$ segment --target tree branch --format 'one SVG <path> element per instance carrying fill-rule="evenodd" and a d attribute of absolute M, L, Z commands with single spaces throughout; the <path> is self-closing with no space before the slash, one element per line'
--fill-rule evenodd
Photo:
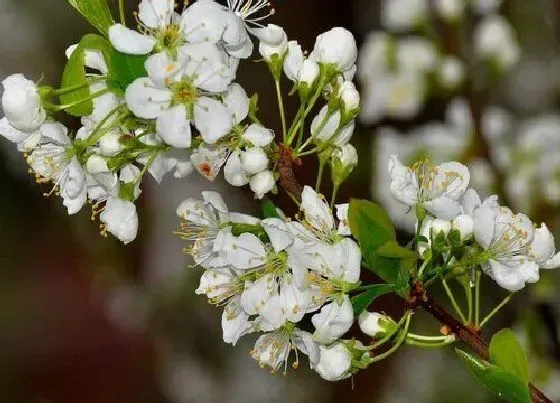
<path fill-rule="evenodd" d="M 301 160 L 293 158 L 293 150 L 283 144 L 279 144 L 279 156 L 278 163 L 279 183 L 286 193 L 292 197 L 296 201 L 301 201 L 301 194 L 303 189 L 297 180 L 293 168 L 294 165 L 301 165 Z"/>
<path fill-rule="evenodd" d="M 442 306 L 431 298 L 421 284 L 417 283 L 412 287 L 410 299 L 406 303 L 412 309 L 416 309 L 420 308 L 429 313 L 441 323 L 449 328 L 452 333 L 460 340 L 471 348 L 478 355 L 485 360 L 489 360 L 489 354 L 488 345 L 476 330 L 472 329 L 459 321 L 454 317 Z M 531 397 L 533 403 L 553 403 L 550 399 L 545 396 L 543 392 L 538 389 L 530 382 L 529 386 Z"/>

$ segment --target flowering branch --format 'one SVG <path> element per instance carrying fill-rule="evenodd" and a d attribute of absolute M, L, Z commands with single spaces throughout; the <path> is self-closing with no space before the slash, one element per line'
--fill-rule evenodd
<path fill-rule="evenodd" d="M 411 289 L 410 297 L 406 300 L 407 306 L 411 309 L 416 309 L 420 308 L 429 313 L 441 323 L 447 327 L 451 333 L 455 334 L 457 338 L 463 342 L 476 352 L 482 359 L 489 361 L 490 357 L 487 343 L 476 330 L 469 327 L 460 322 L 454 317 L 442 306 L 431 298 L 420 283 L 416 283 Z M 545 396 L 543 392 L 530 383 L 529 386 L 531 394 L 531 399 L 533 403 L 554 403 Z"/>

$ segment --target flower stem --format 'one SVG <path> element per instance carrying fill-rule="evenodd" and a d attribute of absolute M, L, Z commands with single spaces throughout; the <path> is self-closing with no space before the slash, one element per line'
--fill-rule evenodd
<path fill-rule="evenodd" d="M 481 275 L 480 271 L 476 271 L 475 276 L 475 326 L 479 326 L 480 320 L 480 293 L 481 279 Z"/>
<path fill-rule="evenodd" d="M 507 297 L 503 299 L 501 303 L 494 308 L 480 323 L 479 327 L 481 328 L 491 319 L 506 305 L 507 305 L 515 293 L 510 293 Z"/>
<path fill-rule="evenodd" d="M 402 345 L 405 340 L 408 333 L 411 317 L 411 313 L 409 310 L 405 315 L 405 322 L 404 327 L 396 342 L 390 349 L 383 353 L 377 356 L 372 357 L 372 362 L 377 362 L 382 360 L 388 357 L 398 350 L 398 348 Z"/>
<path fill-rule="evenodd" d="M 119 0 L 119 9 L 120 21 L 122 25 L 126 26 L 125 9 L 124 4 L 124 0 Z"/>
<path fill-rule="evenodd" d="M 461 308 L 457 302 L 451 290 L 448 285 L 446 280 L 443 277 L 441 280 L 446 293 L 450 300 L 456 312 L 464 323 L 468 322 L 467 321 L 463 312 Z"/>
<path fill-rule="evenodd" d="M 331 198 L 330 206 L 331 210 L 333 209 L 336 201 L 336 197 L 339 189 L 339 185 L 333 185 L 333 188 Z"/>
<path fill-rule="evenodd" d="M 279 110 L 282 124 L 283 139 L 285 144 L 288 144 L 286 119 L 285 115 L 285 111 L 283 99 L 280 85 L 280 81 L 281 80 L 277 79 L 275 81 L 275 85 L 278 103 Z"/>
<path fill-rule="evenodd" d="M 444 340 L 437 342 L 424 342 L 413 339 L 407 338 L 405 341 L 406 344 L 421 348 L 428 349 L 437 349 L 442 348 L 454 343 L 456 338 L 447 336 L 448 337 Z"/>
<path fill-rule="evenodd" d="M 324 159 L 320 158 L 319 161 L 319 169 L 315 186 L 315 191 L 318 192 L 319 192 L 322 180 L 322 178 L 324 170 L 325 163 Z"/>

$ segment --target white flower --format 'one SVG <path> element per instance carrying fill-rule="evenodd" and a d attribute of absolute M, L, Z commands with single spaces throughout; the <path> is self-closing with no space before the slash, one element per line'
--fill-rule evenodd
<path fill-rule="evenodd" d="M 476 240 L 484 250 L 483 254 L 487 261 L 484 270 L 502 287 L 512 292 L 522 289 L 527 282 L 533 283 L 539 280 L 539 266 L 529 256 L 529 250 L 534 237 L 534 231 L 532 223 L 524 214 L 513 214 L 508 208 L 489 205 L 483 205 L 474 212 L 474 236 Z"/>
<path fill-rule="evenodd" d="M 301 47 L 296 41 L 290 41 L 288 44 L 288 50 L 283 65 L 286 76 L 292 81 L 298 84 L 306 84 L 311 87 L 319 76 L 320 72 L 320 68 L 316 62 L 310 59 L 305 57 Z"/>
<path fill-rule="evenodd" d="M 350 81 L 345 81 L 342 85 L 340 91 L 340 100 L 343 108 L 343 112 L 346 116 L 355 111 L 358 111 L 360 107 L 360 95 L 354 84 Z"/>
<path fill-rule="evenodd" d="M 191 139 L 190 123 L 191 119 L 206 142 L 212 144 L 222 137 L 228 134 L 233 125 L 232 115 L 220 101 L 210 96 L 211 94 L 226 91 L 234 76 L 225 63 L 223 53 L 214 45 L 207 43 L 183 45 L 179 50 L 178 59 L 174 60 L 169 54 L 163 52 L 150 56 L 145 64 L 149 77 L 136 79 L 126 90 L 125 97 L 127 105 L 136 116 L 147 119 L 157 119 L 156 127 L 159 135 L 169 144 L 179 147 L 189 147 Z"/>
<path fill-rule="evenodd" d="M 225 255 L 222 250 L 221 240 L 229 237 L 231 233 L 228 224 L 232 222 L 247 223 L 255 223 L 257 220 L 245 215 L 236 213 L 230 213 L 225 203 L 219 193 L 206 191 L 202 193 L 203 201 L 189 198 L 182 202 L 178 207 L 176 213 L 184 221 L 178 234 L 185 240 L 195 242 L 190 252 L 196 264 L 209 269 L 226 266 L 228 262 Z"/>
<path fill-rule="evenodd" d="M 342 295 L 339 301 L 335 300 L 322 307 L 319 313 L 312 315 L 311 320 L 315 328 L 313 339 L 319 343 L 328 344 L 332 343 L 348 332 L 353 323 L 353 309 L 348 295 Z"/>
<path fill-rule="evenodd" d="M 485 14 L 495 12 L 501 5 L 503 1 L 504 0 L 471 0 L 471 4 L 475 11 L 480 14 Z"/>
<path fill-rule="evenodd" d="M 452 229 L 459 231 L 460 236 L 463 241 L 468 238 L 473 234 L 474 228 L 474 222 L 473 217 L 467 214 L 459 214 L 452 222 Z"/>
<path fill-rule="evenodd" d="M 420 73 L 426 73 L 435 69 L 438 59 L 438 55 L 436 47 L 432 42 L 420 37 L 408 37 L 400 40 L 396 44 L 396 52 L 395 56 L 397 65 L 400 70 L 415 74 Z"/>
<path fill-rule="evenodd" d="M 320 346 L 320 358 L 318 364 L 314 366 L 314 370 L 324 379 L 328 381 L 339 381 L 350 377 L 351 373 L 350 373 L 352 357 L 351 353 L 342 341 L 331 346 Z"/>
<path fill-rule="evenodd" d="M 135 204 L 131 202 L 114 197 L 109 197 L 103 210 L 100 215 L 100 221 L 104 224 L 106 231 L 112 234 L 125 244 L 132 242 L 136 238 L 138 230 L 138 217 Z"/>
<path fill-rule="evenodd" d="M 410 119 L 414 117 L 419 113 L 424 101 L 425 93 L 425 80 L 421 75 L 415 72 L 405 71 L 399 74 L 392 74 L 388 76 L 385 83 L 381 80 L 379 91 L 388 91 L 386 94 L 387 98 L 382 105 L 385 109 L 388 116 L 399 119 Z M 387 87 L 384 89 L 383 85 Z"/>
<path fill-rule="evenodd" d="M 134 55 L 142 55 L 149 54 L 153 49 L 157 42 L 155 38 L 130 29 L 121 24 L 114 24 L 109 29 L 109 38 L 115 49 L 121 52 Z"/>
<path fill-rule="evenodd" d="M 35 174 L 38 182 L 41 183 L 52 182 L 54 186 L 49 194 L 58 191 L 63 199 L 63 203 L 67 208 L 69 214 L 74 214 L 80 211 L 87 198 L 87 188 L 85 182 L 85 173 L 76 156 L 66 127 L 59 123 L 46 123 L 41 128 L 41 144 L 37 145 L 29 155 L 27 161 Z"/>
<path fill-rule="evenodd" d="M 251 55 L 253 48 L 252 42 L 248 34 L 245 22 L 252 20 L 252 15 L 259 10 L 255 10 L 249 3 L 248 8 L 239 1 L 228 2 L 229 9 L 212 0 L 200 0 L 188 7 L 181 17 L 180 25 L 187 41 L 191 43 L 209 42 L 213 44 L 218 44 L 224 48 L 227 53 L 235 58 L 244 59 Z"/>
<path fill-rule="evenodd" d="M 222 95 L 222 101 L 225 106 L 232 116 L 233 124 L 236 125 L 242 122 L 247 116 L 249 111 L 250 101 L 245 90 L 237 83 L 232 83 L 228 88 Z"/>
<path fill-rule="evenodd" d="M 391 192 L 398 201 L 411 207 L 421 203 L 433 216 L 446 220 L 451 220 L 461 213 L 461 207 L 459 201 L 466 190 L 470 179 L 468 168 L 457 162 L 450 162 L 436 166 L 428 162 L 417 163 L 411 168 L 402 165 L 394 154 L 389 161 L 389 175 L 391 179 Z"/>
<path fill-rule="evenodd" d="M 452 224 L 448 221 L 435 218 L 428 216 L 423 220 L 422 225 L 420 232 L 420 235 L 426 238 L 429 242 L 418 242 L 418 251 L 421 256 L 423 256 L 425 251 L 431 247 L 433 239 L 437 237 L 441 232 L 446 238 L 451 229 Z"/>
<path fill-rule="evenodd" d="M 266 170 L 258 173 L 250 178 L 249 183 L 251 189 L 255 194 L 256 199 L 263 199 L 264 195 L 268 193 L 274 189 L 276 182 L 274 175 L 272 171 Z"/>
<path fill-rule="evenodd" d="M 334 145 L 341 146 L 349 142 L 353 134 L 355 127 L 355 123 L 352 119 L 347 125 L 341 127 L 341 123 L 342 118 L 340 110 L 331 113 L 327 104 L 321 110 L 317 116 L 312 120 L 311 129 L 312 136 L 317 142 L 324 143 L 329 143 Z"/>
<path fill-rule="evenodd" d="M 381 19 L 384 26 L 390 30 L 397 31 L 406 31 L 425 20 L 428 12 L 428 5 L 426 0 L 384 0 L 382 4 L 382 14 Z"/>
<path fill-rule="evenodd" d="M 252 332 L 255 330 L 253 322 L 249 320 L 249 316 L 244 312 L 240 305 L 240 298 L 238 297 L 230 299 L 230 300 L 224 309 L 221 322 L 224 342 L 235 346 L 238 341 L 242 336 Z"/>
<path fill-rule="evenodd" d="M 206 178 L 211 181 L 215 179 L 224 163 L 228 160 L 229 153 L 227 148 L 221 146 L 209 147 L 202 145 L 191 155 L 191 161 L 195 169 Z"/>
<path fill-rule="evenodd" d="M 546 224 L 542 223 L 540 227 L 535 229 L 533 242 L 531 244 L 529 252 L 530 257 L 538 264 L 540 268 L 547 269 L 554 269 L 560 267 L 560 253 L 556 253 L 555 243 L 553 234 L 547 228 Z"/>
<path fill-rule="evenodd" d="M 363 311 L 359 316 L 358 321 L 360 329 L 363 333 L 373 338 L 386 334 L 388 330 L 387 324 L 385 323 L 387 320 L 387 316 L 374 312 Z"/>
<path fill-rule="evenodd" d="M 265 366 L 270 368 L 272 372 L 276 372 L 282 368 L 285 375 L 287 371 L 289 357 L 292 351 L 298 350 L 309 356 L 311 367 L 319 362 L 319 347 L 312 339 L 310 334 L 301 330 L 288 327 L 272 333 L 268 333 L 260 336 L 251 352 L 251 356 L 258 361 L 260 366 L 264 368 Z M 299 366 L 299 358 L 296 351 L 295 360 L 291 367 L 296 368 Z"/>
<path fill-rule="evenodd" d="M 282 27 L 273 24 L 269 24 L 265 27 L 252 29 L 252 31 L 259 40 L 259 53 L 267 62 L 271 62 L 274 56 L 276 55 L 281 63 L 288 49 L 288 42 L 286 33 Z"/>
<path fill-rule="evenodd" d="M 234 186 L 244 186 L 249 183 L 249 177 L 244 169 L 241 159 L 241 152 L 238 150 L 232 152 L 226 163 L 224 167 L 224 176 L 227 182 Z"/>
<path fill-rule="evenodd" d="M 457 58 L 453 56 L 446 55 L 441 59 L 440 64 L 438 68 L 438 76 L 440 84 L 446 89 L 455 89 L 463 82 L 465 74 L 465 69 L 463 63 Z"/>
<path fill-rule="evenodd" d="M 184 42 L 182 36 L 179 26 L 173 24 L 175 3 L 174 0 L 142 0 L 139 5 L 138 17 L 139 23 L 142 29 L 142 33 L 133 30 L 121 24 L 115 24 L 109 27 L 109 39 L 116 50 L 124 53 L 136 55 L 143 55 L 151 53 L 156 46 L 163 49 L 175 50 L 178 46 Z"/>
<path fill-rule="evenodd" d="M 503 16 L 493 14 L 486 17 L 476 26 L 474 34 L 474 45 L 475 53 L 479 56 L 496 60 L 500 68 L 504 69 L 508 69 L 518 62 L 521 52 L 511 25 Z"/>
<path fill-rule="evenodd" d="M 446 20 L 452 22 L 458 20 L 462 15 L 464 10 L 465 4 L 465 0 L 435 0 L 435 8 L 438 13 Z"/>
<path fill-rule="evenodd" d="M 102 186 L 105 191 L 109 194 L 115 194 L 118 188 L 119 183 L 117 175 L 110 170 L 107 163 L 106 159 L 99 155 L 93 153 L 88 159 L 86 163 L 86 169 L 88 173 L 93 177 L 98 184 Z"/>
<path fill-rule="evenodd" d="M 104 156 L 114 156 L 118 154 L 122 151 L 124 147 L 120 140 L 122 136 L 120 132 L 116 130 L 112 130 L 105 134 L 99 141 L 99 152 Z"/>
<path fill-rule="evenodd" d="M 251 124 L 245 131 L 242 136 L 244 140 L 248 141 L 250 143 L 254 146 L 259 147 L 265 147 L 270 144 L 271 144 L 274 139 L 274 132 L 258 124 Z"/>
<path fill-rule="evenodd" d="M 309 57 L 320 64 L 325 64 L 334 66 L 337 71 L 346 75 L 350 74 L 352 77 L 355 70 L 355 65 L 357 58 L 357 47 L 355 39 L 351 32 L 341 27 L 335 27 L 329 31 L 319 35 L 316 39 L 315 45 L 313 50 Z M 351 77 L 346 78 L 351 80 Z"/>
<path fill-rule="evenodd" d="M 6 117 L 3 117 L 0 121 L 0 135 L 10 141 L 16 144 L 18 151 L 23 152 L 29 151 L 35 147 L 41 140 L 41 127 L 31 132 L 25 132 L 17 129 L 12 126 Z"/>
<path fill-rule="evenodd" d="M 241 160 L 243 168 L 248 175 L 254 175 L 267 169 L 269 162 L 268 158 L 266 154 L 262 148 L 258 147 L 252 147 L 241 153 Z"/>
<path fill-rule="evenodd" d="M 267 0 L 228 0 L 227 2 L 229 9 L 245 22 L 248 27 L 253 26 L 262 27 L 261 22 L 271 16 L 275 14 L 275 9 L 271 7 L 271 3 Z"/>
<path fill-rule="evenodd" d="M 46 113 L 42 106 L 41 101 L 37 86 L 33 81 L 27 79 L 21 74 L 15 74 L 6 78 L 2 83 L 4 90 L 2 97 L 2 107 L 5 116 L 11 126 L 19 131 L 26 133 L 31 133 L 40 128 L 46 117 Z"/>

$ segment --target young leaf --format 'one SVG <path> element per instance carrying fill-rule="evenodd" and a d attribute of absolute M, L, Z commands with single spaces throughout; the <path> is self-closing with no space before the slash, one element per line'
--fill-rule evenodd
<path fill-rule="evenodd" d="M 489 364 L 461 350 L 456 349 L 457 353 L 462 360 L 467 363 L 472 372 L 483 385 L 492 393 L 499 398 L 511 403 L 530 403 L 531 399 L 528 387 L 517 377 L 495 365 Z"/>
<path fill-rule="evenodd" d="M 417 257 L 417 253 L 400 246 L 396 241 L 391 240 L 387 242 L 370 255 L 364 257 L 372 271 L 388 283 L 395 285 L 397 293 L 402 296 L 408 296 L 410 272 Z"/>
<path fill-rule="evenodd" d="M 351 302 L 354 310 L 354 315 L 357 316 L 361 314 L 376 298 L 394 291 L 394 286 L 387 284 L 379 284 L 371 287 L 370 289 L 351 298 Z"/>
<path fill-rule="evenodd" d="M 147 59 L 147 56 L 137 55 L 130 55 L 122 53 L 114 49 L 111 54 L 109 67 L 110 71 L 110 79 L 117 84 L 120 89 L 124 91 L 130 84 L 138 78 L 148 76 L 144 65 Z"/>
<path fill-rule="evenodd" d="M 363 256 L 369 256 L 382 246 L 388 242 L 396 240 L 396 232 L 391 220 L 385 211 L 378 205 L 370 201 L 353 199 L 350 203 L 349 212 L 349 223 L 353 236 L 358 240 Z"/>
<path fill-rule="evenodd" d="M 261 213 L 264 219 L 265 218 L 280 218 L 280 215 L 276 206 L 270 199 L 266 198 L 261 202 Z"/>
<path fill-rule="evenodd" d="M 524 384 L 528 384 L 529 380 L 529 370 L 528 361 L 526 355 L 512 330 L 510 329 L 502 329 L 493 336 L 489 348 L 490 360 L 505 371 L 517 376 Z"/>
<path fill-rule="evenodd" d="M 93 111 L 93 102 L 90 98 L 91 94 L 90 89 L 87 83 L 85 65 L 85 55 L 83 49 L 80 44 L 71 55 L 65 67 L 62 75 L 61 88 L 78 87 L 76 90 L 60 95 L 60 101 L 62 105 L 77 104 L 66 109 L 67 114 L 79 117 L 90 115 Z"/>
<path fill-rule="evenodd" d="M 109 27 L 114 24 L 114 22 L 108 5 L 107 0 L 68 0 L 69 4 L 73 6 L 90 24 L 96 28 L 107 37 Z"/>

